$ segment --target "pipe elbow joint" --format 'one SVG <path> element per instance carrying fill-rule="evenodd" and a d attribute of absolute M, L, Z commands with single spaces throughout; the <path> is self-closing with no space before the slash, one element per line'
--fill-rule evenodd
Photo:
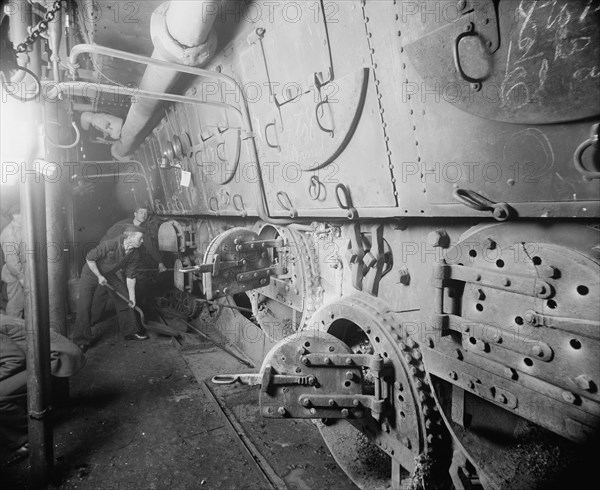
<path fill-rule="evenodd" d="M 200 67 L 207 63 L 215 53 L 217 48 L 217 37 L 216 32 L 212 27 L 208 34 L 205 41 L 195 46 L 185 46 L 175 39 L 169 30 L 167 24 L 167 12 L 169 8 L 169 2 L 165 2 L 155 9 L 152 15 L 150 27 L 152 41 L 156 50 L 158 51 L 165 61 L 174 62 L 188 66 L 195 66 Z"/>
<path fill-rule="evenodd" d="M 125 152 L 123 152 L 123 145 L 121 141 L 120 140 L 111 145 L 111 154 L 115 160 L 120 162 L 132 160 L 129 156 L 121 154 Z M 118 151 L 121 150 L 121 153 Z"/>

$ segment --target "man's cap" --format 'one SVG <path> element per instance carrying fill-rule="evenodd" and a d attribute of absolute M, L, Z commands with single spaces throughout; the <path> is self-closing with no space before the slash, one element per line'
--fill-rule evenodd
<path fill-rule="evenodd" d="M 133 224 L 126 224 L 125 227 L 124 232 L 138 232 L 143 234 L 144 233 L 144 229 L 140 227 Z"/>

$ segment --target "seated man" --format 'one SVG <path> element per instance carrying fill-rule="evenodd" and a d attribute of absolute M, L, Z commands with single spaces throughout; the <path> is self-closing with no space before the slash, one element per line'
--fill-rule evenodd
<path fill-rule="evenodd" d="M 14 317 L 23 317 L 25 295 L 24 292 L 24 275 L 25 249 L 22 242 L 22 221 L 20 211 L 17 205 L 8 210 L 13 220 L 0 232 L 0 242 L 3 252 L 3 257 L 4 263 L 1 270 L 1 279 L 6 285 L 7 294 L 6 315 Z"/>
<path fill-rule="evenodd" d="M 27 415 L 27 382 L 26 359 L 26 332 L 24 320 L 6 316 L 0 314 L 0 454 L 0 463 L 13 464 L 28 456 L 27 437 L 28 420 Z M 76 346 L 58 332 L 50 330 L 50 350 L 51 374 L 58 377 L 68 377 L 77 373 L 85 363 L 85 356 Z"/>
<path fill-rule="evenodd" d="M 133 309 L 136 305 L 135 285 L 139 267 L 139 248 L 143 241 L 143 229 L 134 225 L 127 225 L 122 235 L 110 240 L 102 242 L 86 255 L 86 264 L 83 268 L 79 284 L 79 296 L 77 310 L 77 321 L 75 329 L 74 341 L 84 352 L 90 347 L 94 340 L 91 331 L 91 312 L 93 296 L 98 285 L 104 286 L 109 285 L 122 295 L 129 298 L 129 304 L 120 298 L 111 290 L 117 313 L 120 330 L 126 333 L 125 340 L 147 340 L 148 338 Z"/>

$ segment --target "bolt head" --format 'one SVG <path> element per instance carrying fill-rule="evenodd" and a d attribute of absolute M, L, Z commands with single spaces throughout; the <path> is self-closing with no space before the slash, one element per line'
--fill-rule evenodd
<path fill-rule="evenodd" d="M 309 365 L 310 364 L 310 360 L 308 358 L 304 357 L 302 357 L 301 360 L 302 364 L 307 365 Z"/>
<path fill-rule="evenodd" d="M 310 400 L 307 398 L 303 398 L 301 404 L 305 407 L 309 407 L 311 404 Z"/>
<path fill-rule="evenodd" d="M 350 358 L 346 358 L 345 363 L 349 366 L 353 364 L 353 360 Z"/>
<path fill-rule="evenodd" d="M 399 282 L 404 285 L 409 285 L 410 283 L 410 275 L 408 269 L 404 268 L 399 270 Z"/>
<path fill-rule="evenodd" d="M 458 376 L 456 372 L 452 371 L 449 373 L 449 377 L 453 380 L 457 380 Z"/>
<path fill-rule="evenodd" d="M 476 345 L 477 349 L 483 352 L 488 352 L 489 350 L 489 345 L 488 343 L 481 340 L 477 340 Z"/>
<path fill-rule="evenodd" d="M 536 317 L 535 313 L 531 311 L 527 311 L 524 316 L 525 323 L 532 324 L 535 322 Z"/>
<path fill-rule="evenodd" d="M 496 207 L 493 211 L 493 216 L 498 219 L 505 219 L 507 218 L 507 214 L 506 210 L 500 207 Z M 482 84 L 478 84 L 478 88 L 480 89 Z"/>
<path fill-rule="evenodd" d="M 578 387 L 583 390 L 588 391 L 592 391 L 593 386 L 593 382 L 591 378 L 587 375 L 580 375 L 575 378 L 575 381 Z"/>
<path fill-rule="evenodd" d="M 433 247 L 447 248 L 450 243 L 450 238 L 445 230 L 435 230 L 437 231 L 430 232 L 427 237 L 427 243 Z"/>
<path fill-rule="evenodd" d="M 559 274 L 559 270 L 552 266 L 542 266 L 538 268 L 538 269 L 543 277 L 548 278 L 557 278 Z"/>
<path fill-rule="evenodd" d="M 350 381 L 354 380 L 354 376 L 355 377 L 353 372 L 348 371 L 348 372 L 345 373 L 345 376 L 346 380 L 350 380 Z"/>
<path fill-rule="evenodd" d="M 577 399 L 576 395 L 569 391 L 566 391 L 566 390 L 562 392 L 562 397 L 565 402 L 573 404 L 577 401 Z"/>
<path fill-rule="evenodd" d="M 483 245 L 483 247 L 486 249 L 494 250 L 495 249 L 497 245 L 495 241 L 492 239 L 488 237 L 484 240 Z"/>
<path fill-rule="evenodd" d="M 344 409 L 341 410 L 341 413 L 342 417 L 347 418 L 349 417 L 349 410 L 344 408 Z"/>
<path fill-rule="evenodd" d="M 496 398 L 496 399 L 499 403 L 506 404 L 508 400 L 507 399 L 506 395 L 502 394 L 498 394 Z"/>
<path fill-rule="evenodd" d="M 335 400 L 331 399 L 328 400 L 328 405 L 331 407 L 335 406 L 336 402 L 335 404 Z"/>
<path fill-rule="evenodd" d="M 282 407 L 279 407 L 277 411 L 280 416 L 282 416 L 286 415 L 287 411 L 285 407 L 281 406 Z"/>
<path fill-rule="evenodd" d="M 539 345 L 534 345 L 531 350 L 534 355 L 539 357 L 543 357 L 544 353 L 542 347 Z"/>

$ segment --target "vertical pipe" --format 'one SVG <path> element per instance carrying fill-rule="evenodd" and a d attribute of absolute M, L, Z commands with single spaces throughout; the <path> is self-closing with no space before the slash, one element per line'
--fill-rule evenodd
<path fill-rule="evenodd" d="M 46 223 L 45 182 L 36 175 L 34 162 L 37 150 L 37 140 L 29 146 L 29 150 L 24 163 L 25 167 L 24 178 L 21 184 L 21 205 L 23 225 L 23 245 L 25 249 L 25 315 L 27 350 L 26 354 L 27 374 L 28 411 L 29 415 L 28 435 L 30 446 L 31 482 L 32 488 L 41 488 L 47 484 L 53 462 L 53 445 L 52 428 L 48 421 L 48 412 L 50 405 L 50 358 L 48 286 L 48 270 L 45 258 L 46 248 Z M 41 106 L 36 103 L 23 104 L 24 117 L 29 117 L 32 124 L 32 131 L 37 139 L 36 129 L 41 122 Z"/>
<path fill-rule="evenodd" d="M 68 254 L 65 253 L 67 232 L 65 198 L 68 193 L 68 173 L 61 166 L 61 151 L 47 144 L 46 155 L 46 161 L 57 164 L 58 175 L 56 179 L 52 178 L 46 185 L 46 225 L 48 248 L 47 258 L 48 276 L 49 314 L 50 326 L 63 335 L 68 336 L 66 329 L 66 291 Z M 54 142 L 64 143 L 64 132 L 60 127 L 70 128 L 66 121 L 61 127 L 59 118 L 59 103 L 47 103 L 45 113 L 46 117 L 45 126 L 47 134 Z"/>
<path fill-rule="evenodd" d="M 51 387 L 50 358 L 48 283 L 48 272 L 46 259 L 46 224 L 45 181 L 35 174 L 35 161 L 39 148 L 38 128 L 42 123 L 42 108 L 39 102 L 23 103 L 23 117 L 30 121 L 32 138 L 23 164 L 25 167 L 24 178 L 21 184 L 21 210 L 23 225 L 23 244 L 26 248 L 25 281 L 25 318 L 27 350 L 26 357 L 27 369 L 28 419 L 28 437 L 30 445 L 30 481 L 32 488 L 41 488 L 47 485 L 52 469 L 54 456 L 52 427 L 48 420 L 47 412 L 50 406 L 50 391 Z M 42 68 L 41 43 L 36 42 L 29 53 L 29 67 L 39 78 Z M 32 25 L 32 13 L 30 7 L 21 21 L 27 26 Z"/>
<path fill-rule="evenodd" d="M 60 60 L 59 51 L 62 34 L 62 10 L 58 10 L 55 15 L 55 18 L 50 22 L 48 31 L 50 48 L 52 52 L 50 59 L 52 67 L 54 82 L 60 82 L 60 73 L 59 66 Z"/>

